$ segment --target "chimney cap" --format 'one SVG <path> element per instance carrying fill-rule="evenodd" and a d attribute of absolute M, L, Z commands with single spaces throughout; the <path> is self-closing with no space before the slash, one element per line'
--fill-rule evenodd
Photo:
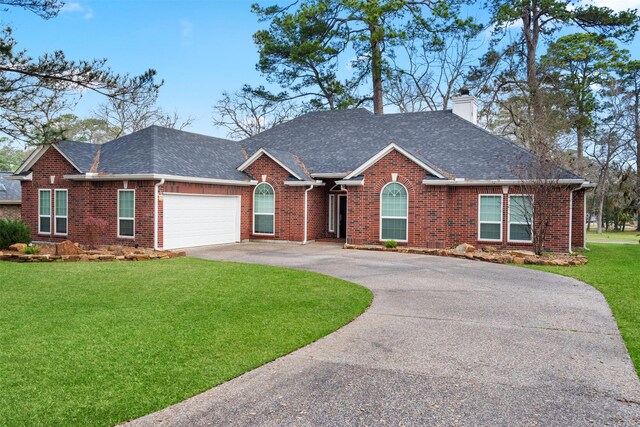
<path fill-rule="evenodd" d="M 459 91 L 459 95 L 470 95 L 470 89 L 465 86 L 463 86 Z"/>

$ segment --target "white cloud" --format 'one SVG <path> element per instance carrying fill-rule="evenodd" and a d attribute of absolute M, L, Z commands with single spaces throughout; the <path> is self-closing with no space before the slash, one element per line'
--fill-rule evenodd
<path fill-rule="evenodd" d="M 69 2 L 64 5 L 61 10 L 61 13 L 65 13 L 82 15 L 83 19 L 88 20 L 93 19 L 94 15 L 93 9 L 84 6 L 78 2 Z"/>

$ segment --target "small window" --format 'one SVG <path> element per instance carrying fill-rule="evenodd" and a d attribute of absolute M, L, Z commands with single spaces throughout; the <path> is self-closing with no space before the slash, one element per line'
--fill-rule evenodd
<path fill-rule="evenodd" d="M 479 195 L 479 240 L 488 241 L 502 241 L 502 195 Z"/>
<path fill-rule="evenodd" d="M 254 189 L 254 234 L 262 234 L 273 235 L 275 227 L 274 223 L 275 217 L 275 204 L 274 189 L 268 183 L 261 183 Z"/>
<path fill-rule="evenodd" d="M 393 182 L 386 185 L 381 192 L 381 240 L 393 240 L 407 242 L 407 234 L 408 194 L 406 188 L 400 183 Z"/>
<path fill-rule="evenodd" d="M 329 196 L 329 205 L 328 210 L 329 220 L 328 224 L 329 232 L 334 232 L 335 230 L 335 197 L 332 193 Z"/>
<path fill-rule="evenodd" d="M 68 231 L 68 194 L 67 190 L 55 190 L 54 195 L 55 193 L 54 207 L 55 205 L 55 235 L 67 235 Z"/>
<path fill-rule="evenodd" d="M 135 190 L 118 190 L 118 237 L 132 238 L 135 237 Z"/>
<path fill-rule="evenodd" d="M 39 233 L 44 234 L 51 234 L 51 190 L 39 190 Z"/>
<path fill-rule="evenodd" d="M 515 242 L 532 242 L 532 228 L 533 210 L 532 197 L 528 195 L 515 195 L 509 197 L 509 231 L 508 240 Z"/>

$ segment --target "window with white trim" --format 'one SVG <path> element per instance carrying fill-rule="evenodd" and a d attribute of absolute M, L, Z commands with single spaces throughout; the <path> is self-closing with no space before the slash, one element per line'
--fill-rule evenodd
<path fill-rule="evenodd" d="M 55 228 L 54 233 L 57 235 L 67 235 L 68 231 L 68 193 L 66 189 L 56 189 L 54 192 L 54 196 Z"/>
<path fill-rule="evenodd" d="M 509 231 L 508 240 L 515 242 L 532 242 L 533 203 L 531 195 L 509 195 Z"/>
<path fill-rule="evenodd" d="M 380 236 L 381 240 L 386 240 L 407 241 L 408 207 L 408 194 L 406 188 L 401 184 L 396 182 L 392 182 L 385 185 L 381 192 L 381 226 Z"/>
<path fill-rule="evenodd" d="M 135 190 L 118 190 L 118 237 L 131 238 L 135 237 Z"/>
<path fill-rule="evenodd" d="M 254 191 L 254 234 L 262 234 L 273 235 L 275 227 L 275 195 L 273 187 L 267 183 L 262 183 L 257 185 Z"/>
<path fill-rule="evenodd" d="M 51 190 L 45 190 L 41 189 L 39 192 L 39 211 L 38 232 L 42 234 L 51 234 Z"/>
<path fill-rule="evenodd" d="M 479 195 L 479 240 L 488 241 L 502 241 L 502 195 Z"/>
<path fill-rule="evenodd" d="M 328 226 L 329 232 L 334 232 L 335 230 L 335 195 L 331 194 L 329 196 L 329 202 L 328 213 L 329 217 L 328 222 Z"/>

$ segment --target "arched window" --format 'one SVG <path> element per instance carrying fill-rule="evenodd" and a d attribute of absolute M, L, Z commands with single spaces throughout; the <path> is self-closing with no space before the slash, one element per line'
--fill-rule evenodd
<path fill-rule="evenodd" d="M 266 183 L 262 183 L 257 185 L 254 191 L 254 230 L 254 234 L 266 234 L 273 235 L 275 227 L 274 225 L 275 215 L 275 203 L 274 190 L 272 186 Z"/>
<path fill-rule="evenodd" d="M 406 189 L 401 183 L 393 182 L 388 184 L 382 189 L 381 196 L 381 217 L 380 232 L 381 240 L 393 240 L 406 242 L 408 239 L 407 234 L 408 216 L 408 194 Z"/>

